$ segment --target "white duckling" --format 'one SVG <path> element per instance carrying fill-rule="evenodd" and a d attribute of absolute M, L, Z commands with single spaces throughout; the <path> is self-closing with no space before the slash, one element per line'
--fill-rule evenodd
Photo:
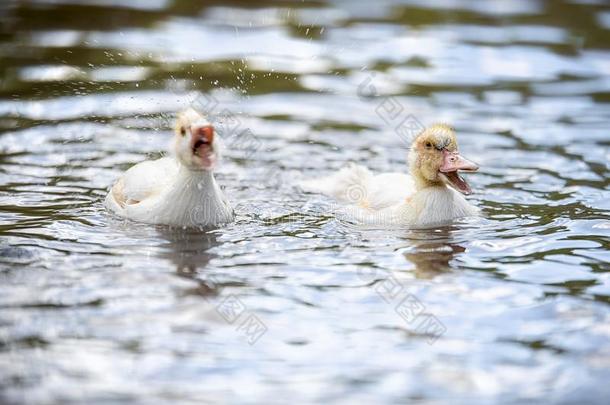
<path fill-rule="evenodd" d="M 172 155 L 152 161 L 144 161 L 128 169 L 113 186 L 106 197 L 105 204 L 108 209 L 119 216 L 140 222 L 183 227 L 208 227 L 230 222 L 233 218 L 233 211 L 214 178 L 213 170 L 220 158 L 221 142 L 214 132 L 214 128 L 206 118 L 191 108 L 178 115 L 171 151 Z"/>
<path fill-rule="evenodd" d="M 479 210 L 468 202 L 463 196 L 471 193 L 471 189 L 467 182 L 459 175 L 458 170 L 472 172 L 478 170 L 478 166 L 460 155 L 454 131 L 448 125 L 436 124 L 422 131 L 413 141 L 408 157 L 410 175 L 399 173 L 386 173 L 375 175 L 365 167 L 353 164 L 328 177 L 301 182 L 300 186 L 304 191 L 320 193 L 333 197 L 342 202 L 351 203 L 350 207 L 344 208 L 339 212 L 365 224 L 387 226 L 416 227 L 426 227 L 447 224 L 458 218 L 477 215 Z"/>

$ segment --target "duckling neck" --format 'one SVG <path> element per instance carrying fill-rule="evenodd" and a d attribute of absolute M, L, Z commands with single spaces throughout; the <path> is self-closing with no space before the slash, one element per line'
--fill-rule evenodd
<path fill-rule="evenodd" d="M 208 194 L 212 188 L 213 190 L 216 182 L 212 171 L 202 170 L 192 170 L 181 163 L 178 174 L 178 182 L 182 183 L 182 187 L 185 187 L 187 191 L 195 192 L 196 190 L 200 190 Z"/>
<path fill-rule="evenodd" d="M 416 191 L 420 191 L 425 189 L 427 188 L 436 187 L 440 187 L 445 188 L 446 186 L 443 182 L 439 181 L 432 181 L 427 179 L 422 176 L 415 176 L 414 178 L 416 189 Z"/>
<path fill-rule="evenodd" d="M 187 205 L 197 206 L 205 202 L 206 203 L 214 206 L 223 200 L 222 192 L 215 179 L 212 171 L 202 170 L 192 170 L 183 165 L 180 165 L 177 180 L 174 185 L 173 195 L 179 195 Z"/>
<path fill-rule="evenodd" d="M 199 171 L 191 170 L 180 163 L 176 179 L 168 191 L 161 212 L 167 217 L 166 222 L 185 226 L 203 226 L 229 222 L 232 217 L 232 211 L 211 171 Z"/>
<path fill-rule="evenodd" d="M 411 166 L 410 171 L 415 184 L 416 191 L 420 191 L 432 187 L 447 187 L 442 181 L 438 180 L 430 180 L 423 176 L 421 172 L 417 167 Z"/>

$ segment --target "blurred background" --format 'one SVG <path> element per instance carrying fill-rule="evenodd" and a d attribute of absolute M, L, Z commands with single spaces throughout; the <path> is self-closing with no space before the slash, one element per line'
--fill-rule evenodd
<path fill-rule="evenodd" d="M 605 403 L 610 395 L 610 183 L 610 8 L 604 0 L 387 0 L 369 1 L 5 0 L 0 3 L 0 403 L 153 403 L 298 402 L 455 403 Z M 416 128 L 442 121 L 456 127 L 462 153 L 480 164 L 481 170 L 468 178 L 476 193 L 469 198 L 485 215 L 439 229 L 402 231 L 356 229 L 333 217 L 331 200 L 298 192 L 295 180 L 327 174 L 354 160 L 377 171 L 405 170 L 406 148 Z M 127 167 L 165 151 L 175 112 L 190 105 L 206 111 L 219 123 L 236 132 L 249 131 L 247 141 L 230 143 L 217 177 L 236 210 L 237 222 L 215 232 L 176 231 L 117 220 L 106 213 L 101 203 L 109 186 Z M 400 309 L 407 298 L 419 305 L 415 320 Z"/>

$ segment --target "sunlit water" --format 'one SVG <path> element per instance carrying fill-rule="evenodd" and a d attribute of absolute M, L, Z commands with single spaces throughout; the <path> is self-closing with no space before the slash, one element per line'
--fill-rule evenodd
<path fill-rule="evenodd" d="M 513 403 L 522 400 L 559 403 L 606 403 L 610 393 L 610 188 L 608 184 L 610 149 L 610 10 L 600 1 L 382 1 L 260 2 L 212 2 L 204 8 L 185 1 L 89 1 L 2 1 L 0 16 L 0 402 L 30 403 L 109 402 L 314 402 L 319 401 Z M 354 160 L 379 171 L 403 170 L 409 133 L 394 130 L 404 120 L 412 125 L 448 122 L 457 128 L 462 153 L 480 164 L 481 170 L 468 178 L 476 193 L 469 199 L 483 210 L 483 217 L 432 230 L 366 230 L 335 219 L 332 200 L 299 192 L 294 186 L 298 179 L 327 174 Z M 103 210 L 102 201 L 109 186 L 130 164 L 159 156 L 169 142 L 172 114 L 190 104 L 209 110 L 227 134 L 248 134 L 232 138 L 217 178 L 236 209 L 236 223 L 212 232 L 172 230 L 118 220 Z"/>

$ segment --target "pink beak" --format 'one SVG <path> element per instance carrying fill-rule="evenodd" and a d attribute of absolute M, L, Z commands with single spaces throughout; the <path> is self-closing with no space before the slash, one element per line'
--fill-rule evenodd
<path fill-rule="evenodd" d="M 442 173 L 454 172 L 458 170 L 469 171 L 475 171 L 479 169 L 478 165 L 471 161 L 463 157 L 457 152 L 450 152 L 446 150 L 443 150 L 443 163 L 438 171 L 444 172 Z"/>
<path fill-rule="evenodd" d="M 458 152 L 450 152 L 444 149 L 442 152 L 443 154 L 443 162 L 439 170 L 447 181 L 457 190 L 462 193 L 467 195 L 472 193 L 471 186 L 459 175 L 458 171 L 474 171 L 478 170 L 478 165 L 460 156 Z"/>

